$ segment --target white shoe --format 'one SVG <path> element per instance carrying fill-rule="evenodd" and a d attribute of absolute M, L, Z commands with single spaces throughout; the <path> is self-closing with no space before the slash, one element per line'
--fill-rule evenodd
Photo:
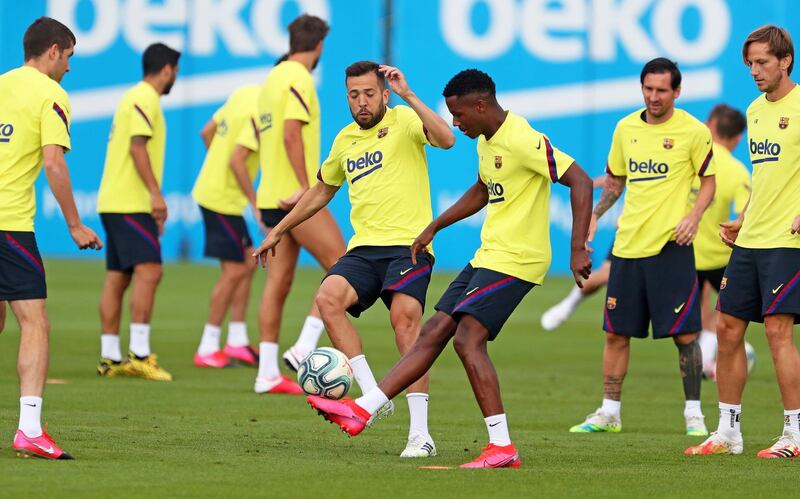
<path fill-rule="evenodd" d="M 562 301 L 548 309 L 541 317 L 541 325 L 544 330 L 549 331 L 555 330 L 557 328 L 572 315 L 574 311 L 574 307 Z"/>
<path fill-rule="evenodd" d="M 685 455 L 702 455 L 725 454 L 741 454 L 743 450 L 743 440 L 741 434 L 733 436 L 727 435 L 717 432 L 713 432 L 705 441 L 699 445 L 690 447 L 685 450 Z"/>
<path fill-rule="evenodd" d="M 366 424 L 369 428 L 376 422 L 381 419 L 388 417 L 394 414 L 394 409 L 395 409 L 393 401 L 390 400 L 385 404 L 372 415 L 367 422 Z"/>
<path fill-rule="evenodd" d="M 297 347 L 293 346 L 287 350 L 283 353 L 282 357 L 287 368 L 294 372 L 298 371 L 300 365 L 305 358 L 309 352 L 304 352 L 300 350 Z"/>
<path fill-rule="evenodd" d="M 588 415 L 583 423 L 571 427 L 569 431 L 572 433 L 600 433 L 602 432 L 617 433 L 621 432 L 621 416 L 604 413 L 601 409 L 597 409 L 594 413 Z"/>
<path fill-rule="evenodd" d="M 704 417 L 702 414 L 698 415 L 691 415 L 684 414 L 685 418 L 686 426 L 686 436 L 708 436 L 708 431 L 704 421 Z"/>
<path fill-rule="evenodd" d="M 255 381 L 254 388 L 255 393 L 260 394 L 266 393 L 276 386 L 281 382 L 281 377 L 279 376 L 275 378 L 256 377 Z"/>
<path fill-rule="evenodd" d="M 413 458 L 432 457 L 437 455 L 437 451 L 434 443 L 432 439 L 429 435 L 424 435 L 419 433 L 415 433 L 409 436 L 406 447 L 399 456 L 402 458 Z"/>

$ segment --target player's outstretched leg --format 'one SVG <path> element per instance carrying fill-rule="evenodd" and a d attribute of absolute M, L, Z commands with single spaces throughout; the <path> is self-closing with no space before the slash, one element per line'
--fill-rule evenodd
<path fill-rule="evenodd" d="M 573 433 L 587 433 L 606 432 L 617 433 L 621 431 L 621 394 L 623 382 L 627 372 L 630 350 L 630 338 L 625 336 L 607 332 L 603 357 L 604 387 L 604 396 L 601 407 L 593 413 L 588 415 L 583 423 L 571 427 L 569 431 Z"/>

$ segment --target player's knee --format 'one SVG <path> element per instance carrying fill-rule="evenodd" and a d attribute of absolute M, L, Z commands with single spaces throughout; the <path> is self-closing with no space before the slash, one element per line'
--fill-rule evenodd
<path fill-rule="evenodd" d="M 155 286 L 159 284 L 163 275 L 163 269 L 161 265 L 150 264 L 146 265 L 135 266 L 134 273 L 136 279 L 141 282 Z"/>
<path fill-rule="evenodd" d="M 481 351 L 485 343 L 476 339 L 474 334 L 470 334 L 466 331 L 460 330 L 455 334 L 453 346 L 462 361 L 469 359 L 477 353 Z"/>
<path fill-rule="evenodd" d="M 345 308 L 339 295 L 326 286 L 319 287 L 319 289 L 315 297 L 315 303 L 323 316 L 323 320 L 330 316 L 344 313 Z"/>
<path fill-rule="evenodd" d="M 697 334 L 682 334 L 673 337 L 674 343 L 678 346 L 689 345 L 697 340 Z"/>
<path fill-rule="evenodd" d="M 769 344 L 772 349 L 790 344 L 794 344 L 791 325 L 787 326 L 786 324 L 767 321 L 765 325 L 765 333 Z"/>
<path fill-rule="evenodd" d="M 398 336 L 416 336 L 419 330 L 420 315 L 416 312 L 418 311 L 406 310 L 397 311 L 393 310 L 390 317 L 391 323 L 394 330 Z"/>
<path fill-rule="evenodd" d="M 629 337 L 614 333 L 606 332 L 606 342 L 610 347 L 615 348 L 624 348 L 628 346 L 629 342 Z"/>
<path fill-rule="evenodd" d="M 418 343 L 426 345 L 446 344 L 454 335 L 456 325 L 452 318 L 438 311 L 434 316 L 429 319 L 422 327 L 419 336 Z"/>

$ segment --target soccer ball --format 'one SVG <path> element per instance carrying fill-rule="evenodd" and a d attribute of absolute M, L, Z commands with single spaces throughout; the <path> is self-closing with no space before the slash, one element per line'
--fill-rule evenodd
<path fill-rule="evenodd" d="M 304 358 L 298 369 L 298 381 L 305 393 L 332 399 L 339 399 L 345 396 L 353 383 L 353 372 L 347 358 L 342 352 L 330 347 L 322 347 L 313 351 Z"/>
<path fill-rule="evenodd" d="M 756 359 L 756 355 L 754 347 L 748 342 L 745 342 L 745 349 L 747 364 L 747 371 L 748 375 L 752 373 L 755 363 Z"/>

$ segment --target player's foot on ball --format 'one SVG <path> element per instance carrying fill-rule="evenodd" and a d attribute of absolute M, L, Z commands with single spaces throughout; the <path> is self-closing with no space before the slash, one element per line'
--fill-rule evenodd
<path fill-rule="evenodd" d="M 328 399 L 310 394 L 307 398 L 308 404 L 327 420 L 339 426 L 343 431 L 351 436 L 356 436 L 366 427 L 370 414 L 364 409 L 356 404 L 354 400 L 346 397 L 339 400 Z"/>
<path fill-rule="evenodd" d="M 563 302 L 561 302 L 549 308 L 541 317 L 541 325 L 544 330 L 549 331 L 555 330 L 557 328 L 572 315 L 574 308 L 568 304 Z"/>
<path fill-rule="evenodd" d="M 158 381 L 172 381 L 173 377 L 170 373 L 157 364 L 157 355 L 153 353 L 145 357 L 138 357 L 133 352 L 129 352 L 129 360 L 123 364 L 125 367 L 125 374 L 129 376 Z"/>
<path fill-rule="evenodd" d="M 800 439 L 791 432 L 787 430 L 784 430 L 783 434 L 777 438 L 775 443 L 769 448 L 762 450 L 757 453 L 757 456 L 761 458 L 791 458 L 800 457 Z"/>
<path fill-rule="evenodd" d="M 390 416 L 394 414 L 395 407 L 393 402 L 394 401 L 390 400 L 385 404 L 369 418 L 366 424 L 370 427 L 380 420 Z"/>
<path fill-rule="evenodd" d="M 123 376 L 126 375 L 126 367 L 122 361 L 115 361 L 105 358 L 101 358 L 99 363 L 97 367 L 98 375 L 105 377 Z"/>
<path fill-rule="evenodd" d="M 734 436 L 727 435 L 717 432 L 713 432 L 705 441 L 698 445 L 687 448 L 684 453 L 686 455 L 704 455 L 727 454 L 741 454 L 743 449 L 743 442 L 741 434 Z"/>
<path fill-rule="evenodd" d="M 220 350 L 217 350 L 210 354 L 202 355 L 196 352 L 194 356 L 194 366 L 198 367 L 213 368 L 224 368 L 230 366 L 230 361 L 227 355 Z"/>
<path fill-rule="evenodd" d="M 18 456 L 25 457 L 39 457 L 49 459 L 74 460 L 74 457 L 57 446 L 51 437 L 47 433 L 43 431 L 41 436 L 35 437 L 28 437 L 22 431 L 18 429 L 15 435 L 12 447 L 16 452 Z"/>
<path fill-rule="evenodd" d="M 234 360 L 240 363 L 251 366 L 257 366 L 259 362 L 259 354 L 252 346 L 248 345 L 235 347 L 236 346 L 226 345 L 223 350 L 223 352 L 230 360 Z"/>
<path fill-rule="evenodd" d="M 409 436 L 406 447 L 399 456 L 402 458 L 415 458 L 432 457 L 437 455 L 437 451 L 432 438 L 428 435 L 420 433 L 414 433 Z"/>
<path fill-rule="evenodd" d="M 500 468 L 504 467 L 517 468 L 521 466 L 521 461 L 518 453 L 513 443 L 505 446 L 499 446 L 490 443 L 485 447 L 480 455 L 472 461 L 461 465 L 460 468 L 470 469 L 481 468 Z"/>
<path fill-rule="evenodd" d="M 300 365 L 309 352 L 300 351 L 296 346 L 292 346 L 287 350 L 283 353 L 282 357 L 287 368 L 297 373 Z"/>
<path fill-rule="evenodd" d="M 621 431 L 621 417 L 605 413 L 599 408 L 597 411 L 587 416 L 586 420 L 582 423 L 571 427 L 569 431 L 573 433 L 589 433 L 604 432 L 617 433 Z"/>
<path fill-rule="evenodd" d="M 704 416 L 700 415 L 685 415 L 686 431 L 686 436 L 696 436 L 701 437 L 708 436 L 708 431 L 704 421 Z"/>
<path fill-rule="evenodd" d="M 299 395 L 304 393 L 300 385 L 291 379 L 284 375 L 280 375 L 275 378 L 257 377 L 255 381 L 254 390 L 256 394 L 264 394 L 268 393 L 273 394 L 282 394 Z"/>

